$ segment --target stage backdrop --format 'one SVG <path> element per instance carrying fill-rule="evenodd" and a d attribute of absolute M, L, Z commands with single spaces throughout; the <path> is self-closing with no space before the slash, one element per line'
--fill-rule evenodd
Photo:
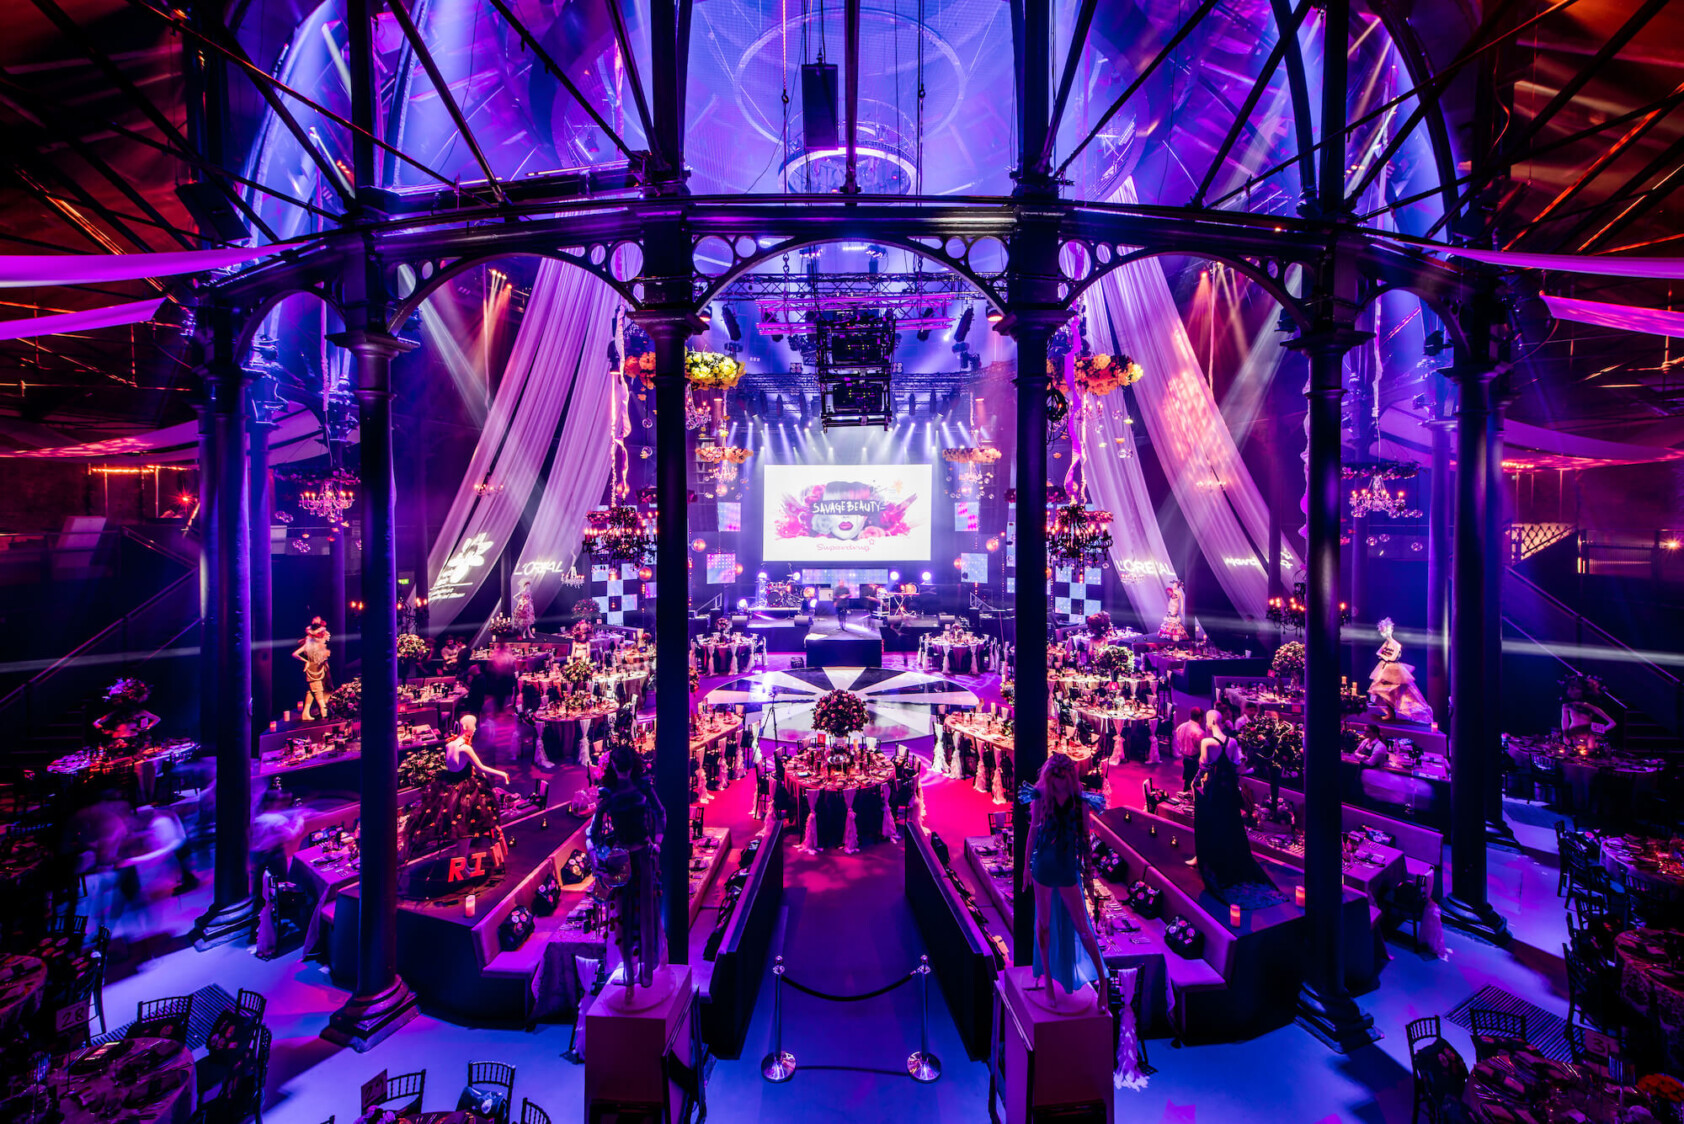
<path fill-rule="evenodd" d="M 764 561 L 842 563 L 904 561 L 926 561 L 930 558 L 933 481 L 930 464 L 888 465 L 767 465 L 764 470 L 763 553 Z"/>

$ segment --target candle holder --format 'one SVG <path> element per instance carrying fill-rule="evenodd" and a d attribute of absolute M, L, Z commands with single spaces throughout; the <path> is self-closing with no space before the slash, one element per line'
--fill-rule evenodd
<path fill-rule="evenodd" d="M 1229 918 L 1231 926 L 1237 928 L 1241 927 L 1243 921 L 1242 910 L 1241 906 L 1237 904 L 1230 905 Z"/>

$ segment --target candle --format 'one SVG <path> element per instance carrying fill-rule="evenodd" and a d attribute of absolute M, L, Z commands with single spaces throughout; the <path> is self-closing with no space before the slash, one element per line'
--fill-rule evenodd
<path fill-rule="evenodd" d="M 476 898 L 475 894 L 471 893 L 465 896 L 464 903 L 465 916 L 470 917 L 475 917 Z"/>
<path fill-rule="evenodd" d="M 1306 887 L 1302 884 L 1295 886 L 1295 904 L 1299 907 L 1303 907 L 1306 902 Z"/>
<path fill-rule="evenodd" d="M 1237 928 L 1242 924 L 1242 911 L 1240 905 L 1235 904 L 1230 906 L 1229 916 L 1230 924 Z"/>

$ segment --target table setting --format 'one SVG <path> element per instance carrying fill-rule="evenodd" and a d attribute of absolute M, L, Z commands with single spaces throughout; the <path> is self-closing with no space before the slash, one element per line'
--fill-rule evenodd
<path fill-rule="evenodd" d="M 49 773 L 82 781 L 95 780 L 100 773 L 113 773 L 132 769 L 142 796 L 150 799 L 161 766 L 188 760 L 198 750 L 198 742 L 178 738 L 129 747 L 119 752 L 100 746 L 89 746 L 53 760 L 46 766 Z"/>
<path fill-rule="evenodd" d="M 41 1009 L 49 974 L 46 963 L 39 958 L 18 954 L 0 955 L 0 1033 L 12 1034 L 21 1033 L 18 1028 Z"/>
<path fill-rule="evenodd" d="M 5 1107 L 6 1119 L 16 1124 L 183 1124 L 192 1114 L 196 1097 L 193 1057 L 186 1046 L 169 1038 L 127 1038 L 52 1058 L 43 1072 L 38 1070 L 36 1083 L 11 1099 Z"/>
<path fill-rule="evenodd" d="M 799 824 L 803 827 L 803 847 L 812 851 L 838 846 L 851 853 L 863 843 L 877 842 L 894 837 L 890 792 L 895 780 L 894 763 L 881 751 L 861 747 L 850 749 L 840 744 L 828 744 L 791 756 L 784 764 L 785 783 L 796 804 Z"/>
<path fill-rule="evenodd" d="M 926 637 L 921 646 L 920 666 L 927 670 L 956 674 L 980 674 L 989 669 L 989 640 L 965 631 L 952 630 L 946 633 Z"/>
<path fill-rule="evenodd" d="M 727 634 L 723 636 L 700 637 L 696 642 L 699 664 L 703 672 L 722 675 L 745 673 L 751 665 L 754 648 L 753 641 L 747 637 Z"/>
<path fill-rule="evenodd" d="M 1475 1118 L 1488 1124 L 1630 1124 L 1657 1119 L 1645 1096 L 1634 1088 L 1618 1086 L 1593 1069 L 1548 1058 L 1528 1047 L 1519 1050 L 1499 1052 L 1476 1064 L 1470 1072 L 1465 1097 Z"/>
<path fill-rule="evenodd" d="M 558 763 L 590 764 L 592 759 L 588 748 L 594 742 L 604 740 L 619 708 L 618 703 L 604 701 L 587 694 L 563 695 L 561 702 L 544 707 L 535 712 L 533 719 L 544 728 L 540 733 L 540 745 L 546 759 Z"/>
<path fill-rule="evenodd" d="M 1663 761 L 1630 756 L 1615 751 L 1600 736 L 1592 743 L 1569 743 L 1556 732 L 1544 736 L 1504 735 L 1505 750 L 1519 766 L 1559 764 L 1568 792 L 1560 794 L 1573 810 L 1590 810 L 1595 800 L 1597 787 L 1612 784 L 1629 787 L 1630 794 L 1654 787 L 1662 770 Z M 1626 805 L 1613 810 L 1630 811 L 1628 795 L 1621 802 Z"/>
<path fill-rule="evenodd" d="M 1638 886 L 1676 898 L 1684 895 L 1684 841 L 1675 836 L 1665 839 L 1624 835 L 1603 837 L 1600 841 L 1601 864 L 1628 886 Z"/>
<path fill-rule="evenodd" d="M 1684 931 L 1640 928 L 1620 933 L 1613 939 L 1620 977 L 1620 993 L 1625 1002 L 1644 1017 L 1658 1016 L 1669 1050 L 1677 1053 L 1684 1045 L 1684 985 Z"/>

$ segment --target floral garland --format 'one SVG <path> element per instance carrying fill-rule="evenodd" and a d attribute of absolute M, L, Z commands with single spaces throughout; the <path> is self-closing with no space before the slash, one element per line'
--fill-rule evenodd
<path fill-rule="evenodd" d="M 508 615 L 496 614 L 487 623 L 487 630 L 494 639 L 507 639 L 519 635 L 520 629 Z"/>
<path fill-rule="evenodd" d="M 1003 453 L 996 447 L 955 447 L 942 450 L 942 455 L 945 460 L 951 463 L 982 464 L 991 464 L 1000 460 Z"/>
<path fill-rule="evenodd" d="M 867 705 L 859 695 L 845 690 L 833 690 L 822 697 L 814 707 L 812 726 L 835 737 L 844 737 L 865 728 L 868 720 Z"/>
<path fill-rule="evenodd" d="M 414 633 L 405 633 L 398 636 L 396 646 L 397 657 L 401 660 L 413 661 L 424 659 L 430 654 L 430 645 L 427 640 Z"/>
<path fill-rule="evenodd" d="M 1086 616 L 1085 623 L 1089 634 L 1095 638 L 1104 638 L 1110 634 L 1112 627 L 1112 618 L 1108 612 L 1101 610 Z"/>
<path fill-rule="evenodd" d="M 1079 356 L 1074 360 L 1073 371 L 1075 385 L 1079 392 L 1096 396 L 1104 396 L 1119 388 L 1129 386 L 1140 380 L 1144 374 L 1143 368 L 1131 358 L 1126 356 L 1102 355 Z"/>
<path fill-rule="evenodd" d="M 1291 776 L 1301 771 L 1303 760 L 1303 733 L 1301 728 L 1292 722 L 1270 715 L 1260 715 L 1249 722 L 1239 731 L 1238 739 L 1247 756 L 1257 763 L 1270 768 L 1278 769 L 1281 774 Z"/>
<path fill-rule="evenodd" d="M 1276 652 L 1271 663 L 1271 670 L 1281 676 L 1301 675 L 1304 671 L 1306 664 L 1305 646 L 1300 642 L 1294 641 L 1282 645 Z"/>
<path fill-rule="evenodd" d="M 685 355 L 685 374 L 691 385 L 702 389 L 727 389 L 735 386 L 746 369 L 745 364 L 728 355 L 704 351 L 687 351 Z"/>
<path fill-rule="evenodd" d="M 705 445 L 696 448 L 696 457 L 699 462 L 712 464 L 727 463 L 738 465 L 744 464 L 753 454 L 751 450 L 742 447 Z"/>
<path fill-rule="evenodd" d="M 150 686 L 136 677 L 121 677 L 105 693 L 106 704 L 137 706 L 146 702 L 150 694 Z"/>
<path fill-rule="evenodd" d="M 595 673 L 593 665 L 587 660 L 575 658 L 569 660 L 559 668 L 557 675 L 564 681 L 574 685 L 582 685 L 589 682 Z"/>
<path fill-rule="evenodd" d="M 361 685 L 360 677 L 356 677 L 343 684 L 331 692 L 328 698 L 328 709 L 330 716 L 341 719 L 354 719 L 360 717 Z"/>

